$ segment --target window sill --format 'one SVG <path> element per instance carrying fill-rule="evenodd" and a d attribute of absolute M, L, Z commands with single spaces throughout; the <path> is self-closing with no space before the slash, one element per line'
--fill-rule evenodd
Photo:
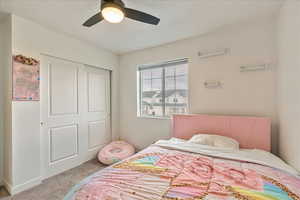
<path fill-rule="evenodd" d="M 144 116 L 137 116 L 138 119 L 147 119 L 162 120 L 171 120 L 171 117 L 158 117 Z"/>

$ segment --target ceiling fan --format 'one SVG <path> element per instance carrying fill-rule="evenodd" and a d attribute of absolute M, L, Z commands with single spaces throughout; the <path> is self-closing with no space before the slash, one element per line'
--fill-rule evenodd
<path fill-rule="evenodd" d="M 107 21 L 111 23 L 120 23 L 125 17 L 138 21 L 145 23 L 154 25 L 158 25 L 160 21 L 160 19 L 156 17 L 146 13 L 136 10 L 130 8 L 126 8 L 125 5 L 122 0 L 102 0 L 101 3 L 101 11 L 90 18 L 83 24 L 83 26 L 90 27 L 100 22 L 105 19 Z"/>

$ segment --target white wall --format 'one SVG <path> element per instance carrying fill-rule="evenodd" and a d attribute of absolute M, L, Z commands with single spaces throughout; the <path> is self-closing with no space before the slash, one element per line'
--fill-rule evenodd
<path fill-rule="evenodd" d="M 279 134 L 280 138 L 279 151 L 282 158 L 299 170 L 300 170 L 300 149 L 299 145 L 300 137 L 300 125 L 299 121 L 300 117 L 300 78 L 299 80 L 300 70 L 300 3 L 293 1 L 287 1 L 280 11 L 278 28 L 279 54 L 278 84 L 278 111 L 280 127 Z"/>
<path fill-rule="evenodd" d="M 3 149 L 4 142 L 3 144 L 4 136 L 3 124 L 4 116 L 4 107 L 3 109 L 4 103 L 4 85 L 3 87 L 4 81 L 4 47 L 3 49 L 4 43 L 4 27 L 3 23 L 5 22 L 0 21 L 0 63 L 0 184 L 2 184 L 3 178 L 3 156 L 4 156 L 3 152 L 4 148 Z"/>
<path fill-rule="evenodd" d="M 274 17 L 264 20 L 260 19 L 255 22 L 248 22 L 243 24 L 228 26 L 211 33 L 194 38 L 185 40 L 162 46 L 126 54 L 121 56 L 120 65 L 120 102 L 120 130 L 121 138 L 127 140 L 132 143 L 138 148 L 142 148 L 159 139 L 168 138 L 170 131 L 170 120 L 148 119 L 137 117 L 137 94 L 136 90 L 137 86 L 136 73 L 137 66 L 141 64 L 157 63 L 180 58 L 189 58 L 190 113 L 224 114 L 264 116 L 272 118 L 275 125 L 276 123 L 275 77 L 276 69 L 276 19 Z M 197 56 L 197 52 L 203 50 L 213 50 L 221 48 L 231 48 L 231 55 L 210 58 L 202 60 Z M 240 73 L 239 66 L 250 64 L 261 64 L 264 63 L 273 63 L 273 70 L 267 71 Z M 203 86 L 204 80 L 220 80 L 223 84 L 223 89 L 207 89 Z M 274 141 L 274 150 L 276 153 L 276 142 Z M 276 134 L 276 126 L 274 126 L 273 133 Z"/>
<path fill-rule="evenodd" d="M 113 70 L 112 85 L 112 130 L 114 138 L 118 137 L 118 98 L 118 57 L 112 53 L 85 43 L 78 40 L 52 31 L 32 22 L 13 15 L 12 18 L 12 40 L 13 54 L 21 54 L 39 59 L 41 58 L 41 54 L 46 54 L 94 66 Z M 12 126 L 13 148 L 12 146 L 13 158 L 12 162 L 13 172 L 12 179 L 9 181 L 12 193 L 18 192 L 36 184 L 40 183 L 41 177 L 41 164 L 40 117 L 40 102 L 12 102 Z"/>
<path fill-rule="evenodd" d="M 11 124 L 12 120 L 11 119 L 11 86 L 12 78 L 11 74 L 12 56 L 12 35 L 11 16 L 7 16 L 2 20 L 1 24 L 1 28 L 3 36 L 2 44 L 1 48 L 3 53 L 2 68 L 1 72 L 3 72 L 3 92 L 4 98 L 3 111 L 4 109 L 3 118 L 4 116 L 3 123 L 4 143 L 3 170 L 3 183 L 9 186 L 12 175 L 12 151 L 6 151 L 7 149 L 11 149 L 12 145 Z"/>

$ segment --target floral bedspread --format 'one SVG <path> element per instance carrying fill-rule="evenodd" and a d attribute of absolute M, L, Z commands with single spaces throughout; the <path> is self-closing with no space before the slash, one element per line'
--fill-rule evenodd
<path fill-rule="evenodd" d="M 233 200 L 237 199 L 246 200 L 300 200 L 300 177 L 295 176 L 281 170 L 253 163 L 216 158 L 202 155 L 174 150 L 170 150 L 155 146 L 151 146 L 144 151 L 126 160 L 100 171 L 89 177 L 73 188 L 64 200 L 198 200 L 202 199 L 207 200 Z"/>

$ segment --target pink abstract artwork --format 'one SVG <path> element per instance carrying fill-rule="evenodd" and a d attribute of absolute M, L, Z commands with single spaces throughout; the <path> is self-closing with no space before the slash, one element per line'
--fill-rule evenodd
<path fill-rule="evenodd" d="M 39 87 L 40 77 L 40 65 L 39 61 L 37 61 L 31 58 L 27 58 L 23 56 L 18 55 L 13 57 L 13 67 L 12 71 L 13 75 L 13 97 L 12 97 L 14 101 L 39 101 L 40 97 Z"/>

